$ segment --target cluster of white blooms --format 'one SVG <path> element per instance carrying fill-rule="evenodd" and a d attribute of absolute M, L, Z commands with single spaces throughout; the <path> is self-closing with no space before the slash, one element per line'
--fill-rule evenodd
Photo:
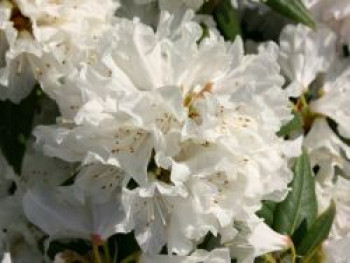
<path fill-rule="evenodd" d="M 350 8 L 348 0 L 331 0 L 333 1 L 325 0 L 302 0 L 305 4 L 312 12 L 317 20 L 328 25 L 330 27 L 337 33 L 339 38 L 338 40 L 345 43 L 350 44 Z"/>
<path fill-rule="evenodd" d="M 298 98 L 297 109 L 304 114 L 304 127 L 309 132 L 298 140 L 303 139 L 302 144 L 308 149 L 312 165 L 316 170 L 316 192 L 320 210 L 324 211 L 329 205 L 332 200 L 336 203 L 337 211 L 330 235 L 326 244 L 328 262 L 346 262 L 349 258 L 348 249 L 344 248 L 350 244 L 350 147 L 347 141 L 350 137 L 349 125 L 350 121 L 350 61 L 342 54 L 337 45 L 343 39 L 344 35 L 338 35 L 324 24 L 320 23 L 316 32 L 302 25 L 294 26 L 286 26 L 281 35 L 278 54 L 282 72 L 287 76 L 289 83 L 286 89 L 292 97 Z M 350 8 L 350 1 L 345 7 Z M 306 100 L 307 96 L 311 97 L 310 101 Z M 329 8 L 322 11 L 329 11 Z"/>
<path fill-rule="evenodd" d="M 15 172 L 0 152 L 0 259 L 1 263 L 50 262 L 96 262 L 60 251 L 51 260 L 46 253 L 51 241 L 62 239 L 86 239 L 99 246 L 116 234 L 133 233 L 142 254 L 138 262 L 185 262 L 228 263 L 234 258 L 243 263 L 254 262 L 255 258 L 270 252 L 287 250 L 292 246 L 290 237 L 276 232 L 256 215 L 265 201 L 280 202 L 287 196 L 293 176 L 290 163 L 306 148 L 316 175 L 316 192 L 320 213 L 327 209 L 332 199 L 336 203 L 337 211 L 330 235 L 325 244 L 325 251 L 328 262 L 342 263 L 350 257 L 345 254 L 350 243 L 350 147 L 347 142 L 350 138 L 350 61 L 342 54 L 341 44 L 350 42 L 350 2 L 346 0 L 330 1 L 304 1 L 317 16 L 317 30 L 301 25 L 286 25 L 280 35 L 279 43 L 262 43 L 254 54 L 245 52 L 243 39 L 238 36 L 233 42 L 225 40 L 210 17 L 195 14 L 206 1 L 202 0 L 1 0 L 0 5 L 0 99 L 20 103 L 37 85 L 56 105 L 59 113 L 53 124 L 46 125 L 46 113 L 36 116 L 32 136 L 27 145 L 20 172 Z M 292 134 L 287 138 L 278 137 L 279 129 L 293 119 L 293 112 L 302 114 L 304 132 Z M 209 236 L 216 237 L 214 246 L 209 252 L 198 247 Z"/>

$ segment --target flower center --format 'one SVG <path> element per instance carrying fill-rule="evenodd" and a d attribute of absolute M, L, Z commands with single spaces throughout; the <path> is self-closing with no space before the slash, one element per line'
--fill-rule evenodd
<path fill-rule="evenodd" d="M 194 106 L 195 101 L 199 99 L 203 99 L 204 98 L 204 94 L 207 92 L 211 93 L 214 85 L 212 82 L 207 82 L 202 89 L 198 91 L 192 90 L 188 91 L 188 92 L 184 98 L 183 102 L 183 106 L 187 108 L 188 108 L 188 117 L 197 121 L 200 122 L 199 118 L 200 116 L 198 112 Z"/>
<path fill-rule="evenodd" d="M 20 10 L 17 5 L 13 2 L 12 1 L 13 6 L 11 14 L 10 21 L 12 21 L 14 26 L 14 28 L 16 28 L 18 32 L 26 31 L 30 33 L 31 35 L 33 32 L 32 23 L 30 19 L 22 14 Z"/>
<path fill-rule="evenodd" d="M 155 153 L 153 150 L 152 155 L 148 165 L 148 170 L 147 168 L 149 175 L 150 175 L 155 179 L 159 181 L 169 185 L 173 185 L 173 183 L 171 180 L 171 172 L 168 170 L 158 166 L 156 163 L 155 159 L 154 157 Z"/>
<path fill-rule="evenodd" d="M 173 184 L 170 177 L 171 173 L 169 172 L 171 171 L 158 167 L 155 170 L 155 178 L 160 181 L 169 185 L 171 185 Z"/>

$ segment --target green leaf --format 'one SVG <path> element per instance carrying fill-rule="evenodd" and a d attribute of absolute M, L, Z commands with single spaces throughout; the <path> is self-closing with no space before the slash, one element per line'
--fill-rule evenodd
<path fill-rule="evenodd" d="M 336 211 L 336 207 L 334 202 L 332 201 L 328 209 L 325 211 L 318 217 L 309 230 L 306 235 L 302 240 L 300 244 L 297 248 L 297 254 L 304 257 L 303 262 L 307 262 L 309 258 L 312 258 L 317 249 L 328 236 L 332 226 Z"/>
<path fill-rule="evenodd" d="M 306 234 L 308 230 L 307 222 L 305 218 L 294 232 L 292 236 L 292 240 L 295 247 L 297 247 Z"/>
<path fill-rule="evenodd" d="M 204 4 L 203 4 L 198 12 L 200 14 L 212 14 L 215 10 L 217 7 L 223 0 L 211 0 L 204 2 Z"/>
<path fill-rule="evenodd" d="M 32 124 L 37 104 L 37 100 L 38 94 L 35 88 L 30 95 L 26 98 L 19 104 L 14 104 L 9 101 L 0 101 L 0 147 L 9 164 L 13 166 L 15 172 L 19 174 L 21 170 L 21 166 L 26 146 L 26 142 L 30 135 L 32 130 Z"/>
<path fill-rule="evenodd" d="M 294 178 L 290 185 L 291 190 L 285 200 L 277 205 L 274 215 L 274 229 L 280 233 L 287 234 L 291 236 L 300 225 L 304 219 L 306 220 L 307 230 L 312 225 L 316 218 L 317 214 L 317 203 L 315 191 L 315 184 L 313 172 L 310 163 L 308 154 L 304 148 L 302 155 L 296 160 L 294 167 Z"/>
<path fill-rule="evenodd" d="M 269 7 L 280 14 L 289 18 L 297 22 L 302 23 L 312 28 L 316 28 L 316 25 L 309 11 L 302 2 L 301 0 L 267 0 L 266 3 Z"/>
<path fill-rule="evenodd" d="M 222 34 L 227 40 L 234 41 L 234 40 L 236 36 L 241 34 L 240 25 L 236 10 L 233 7 L 230 0 L 222 0 L 216 7 L 214 11 L 214 17 L 217 23 L 218 28 Z"/>
<path fill-rule="evenodd" d="M 277 205 L 278 204 L 271 201 L 264 201 L 263 204 L 262 208 L 257 212 L 258 217 L 264 219 L 265 223 L 269 225 L 271 227 L 273 224 L 273 217 L 274 211 Z"/>
<path fill-rule="evenodd" d="M 277 134 L 278 136 L 283 137 L 291 134 L 292 132 L 297 131 L 302 131 L 303 129 L 303 118 L 301 113 L 299 112 L 294 112 L 294 116 L 292 120 L 283 126 L 282 126 L 280 130 Z"/>

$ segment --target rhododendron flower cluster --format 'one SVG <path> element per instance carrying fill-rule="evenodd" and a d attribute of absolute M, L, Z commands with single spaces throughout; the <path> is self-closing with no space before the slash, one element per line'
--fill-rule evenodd
<path fill-rule="evenodd" d="M 194 263 L 265 262 L 326 262 L 345 263 L 349 259 L 350 231 L 350 32 L 346 26 L 350 19 L 350 1 L 294 1 L 204 0 L 1 0 L 0 8 L 0 263 L 46 262 L 63 263 L 190 262 Z"/>

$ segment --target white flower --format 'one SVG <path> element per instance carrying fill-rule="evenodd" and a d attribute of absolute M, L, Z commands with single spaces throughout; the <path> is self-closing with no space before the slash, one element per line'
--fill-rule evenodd
<path fill-rule="evenodd" d="M 28 260 L 35 262 L 42 262 L 43 258 L 38 249 L 37 244 L 38 240 L 42 237 L 42 233 L 30 224 L 24 215 L 21 203 L 24 186 L 21 181 L 22 177 L 15 174 L 1 153 L 0 158 L 0 177 L 1 175 L 0 194 L 0 255 L 5 252 L 6 252 L 3 260 L 13 262 L 25 262 Z M 37 163 L 33 165 L 38 167 Z M 42 171 L 39 168 L 38 171 Z"/>
<path fill-rule="evenodd" d="M 345 0 L 334 0 L 330 1 L 326 0 L 302 0 L 305 4 L 311 11 L 316 19 L 321 22 L 325 23 L 331 27 L 337 32 L 340 39 L 340 41 L 350 44 L 350 32 L 349 28 L 350 22 L 350 5 L 349 1 Z"/>
<path fill-rule="evenodd" d="M 336 207 L 336 214 L 332 228 L 330 234 L 328 238 L 330 241 L 334 239 L 339 239 L 347 237 L 350 237 L 350 202 L 348 197 L 350 188 L 350 181 L 341 177 L 339 174 L 333 181 L 336 182 L 330 182 L 322 184 L 317 184 L 317 195 L 319 206 L 319 210 L 323 211 L 329 207 L 331 200 L 334 200 Z"/>
<path fill-rule="evenodd" d="M 32 144 L 28 143 L 26 151 L 23 160 L 21 170 L 21 176 L 14 179 L 17 181 L 17 186 L 23 193 L 26 189 L 40 185 L 46 185 L 55 186 L 59 185 L 63 183 L 70 177 L 74 174 L 74 166 L 70 163 L 63 162 L 62 160 L 55 158 L 50 158 L 46 156 L 42 153 L 34 149 Z"/>
<path fill-rule="evenodd" d="M 255 258 L 261 255 L 271 252 L 277 251 L 281 251 L 289 248 L 291 244 L 290 238 L 288 236 L 282 235 L 274 231 L 262 221 L 258 219 L 253 219 L 253 222 L 250 222 L 250 227 L 246 227 L 246 223 L 241 223 L 240 225 L 243 229 L 236 239 L 232 244 L 228 243 L 227 246 L 231 247 L 231 255 L 238 260 L 239 263 L 246 263 L 253 262 Z"/>
<path fill-rule="evenodd" d="M 350 237 L 349 237 L 337 240 L 326 241 L 324 245 L 324 249 L 326 256 L 326 263 L 347 263 L 350 257 L 349 248 L 348 250 L 350 243 Z"/>
<path fill-rule="evenodd" d="M 71 237 L 84 238 L 89 240 L 94 239 L 101 241 L 105 240 L 116 232 L 126 232 L 124 221 L 125 215 L 121 205 L 120 195 L 113 195 L 108 201 L 99 203 L 94 202 L 94 200 L 88 199 L 83 203 L 75 199 L 72 189 L 68 187 L 64 188 L 37 187 L 28 190 L 23 199 L 23 205 L 25 213 L 28 219 L 48 234 L 54 238 L 61 237 Z"/>
<path fill-rule="evenodd" d="M 346 175 L 350 175 L 350 164 L 349 160 L 350 154 L 350 149 L 331 129 L 325 119 L 316 119 L 310 131 L 306 136 L 303 143 L 307 148 L 309 152 L 312 167 L 318 166 L 317 177 L 317 181 L 322 184 L 326 184 L 330 182 L 334 179 L 335 175 L 335 168 L 337 167 L 345 172 Z"/>
<path fill-rule="evenodd" d="M 321 25 L 318 27 L 316 32 L 309 28 L 300 24 L 296 26 L 292 25 L 286 26 L 283 30 L 280 37 L 280 42 L 279 61 L 282 71 L 291 83 L 287 86 L 287 90 L 292 97 L 298 97 L 309 88 L 309 86 L 316 78 L 318 74 L 327 72 L 332 64 L 336 57 L 335 50 L 336 52 L 335 43 L 336 37 L 332 31 Z"/>
<path fill-rule="evenodd" d="M 1 263 L 11 263 L 12 262 L 10 253 L 8 252 L 4 253 L 4 254 L 2 258 Z"/>
<path fill-rule="evenodd" d="M 349 105 L 350 101 L 350 74 L 349 63 L 345 62 L 344 64 L 334 65 L 333 69 L 329 71 L 325 79 L 325 82 L 322 88 L 321 93 L 321 97 L 313 102 L 312 102 L 310 106 L 312 111 L 329 117 L 335 121 L 338 125 L 338 129 L 341 135 L 347 138 L 350 138 L 350 129 L 348 124 L 350 121 L 350 109 Z"/>
<path fill-rule="evenodd" d="M 111 0 L 97 1 L 93 0 L 85 1 L 51 1 L 5 0 L 0 3 L 0 41 L 1 45 L 0 54 L 0 99 L 9 99 L 17 103 L 29 93 L 37 80 L 46 87 L 47 78 L 51 82 L 58 79 L 71 70 L 93 45 L 96 40 L 110 25 L 116 5 Z"/>
<path fill-rule="evenodd" d="M 42 238 L 42 234 L 29 223 L 23 214 L 20 195 L 15 195 L 4 198 L 0 201 L 0 249 L 0 253 L 7 251 L 11 254 L 11 259 L 15 262 L 24 262 L 28 259 L 32 260 L 35 262 L 41 262 L 42 257 L 37 246 L 38 239 Z"/>
<path fill-rule="evenodd" d="M 319 176 L 320 180 L 325 180 L 325 178 L 333 178 L 334 173 L 333 170 L 335 165 L 349 173 L 347 157 L 343 157 L 342 151 L 345 151 L 345 156 L 349 156 L 348 148 L 332 130 L 326 122 L 325 118 L 329 118 L 336 122 L 340 134 L 344 137 L 350 137 L 350 131 L 347 124 L 350 120 L 349 118 L 350 114 L 348 105 L 349 101 L 349 95 L 350 72 L 348 69 L 348 63 L 339 59 L 336 54 L 335 36 L 330 30 L 322 26 L 315 32 L 302 25 L 297 26 L 287 26 L 282 33 L 280 41 L 281 45 L 279 53 L 279 60 L 282 70 L 288 78 L 290 83 L 287 89 L 292 97 L 304 96 L 303 92 L 312 97 L 307 106 L 311 112 L 312 117 L 304 116 L 304 125 L 307 129 L 311 129 L 305 137 L 303 144 L 309 148 L 313 166 L 317 165 L 320 167 Z M 296 104 L 296 109 L 300 106 Z"/>
<path fill-rule="evenodd" d="M 280 88 L 283 83 L 275 57 L 265 50 L 255 55 L 245 55 L 239 38 L 233 43 L 227 43 L 214 31 L 209 29 L 209 37 L 198 42 L 202 35 L 202 28 L 191 20 L 194 16 L 193 12 L 173 15 L 163 12 L 157 32 L 137 21 L 119 20 L 112 31 L 107 34 L 96 51 L 95 63 L 86 66 L 71 80 L 81 89 L 82 95 L 76 115 L 69 113 L 61 118 L 55 126 L 40 127 L 34 132 L 39 142 L 49 156 L 55 156 L 70 162 L 99 163 L 117 166 L 136 182 L 136 189 L 123 191 L 123 198 L 130 225 L 134 228 L 136 237 L 143 250 L 152 254 L 158 253 L 165 243 L 170 251 L 184 256 L 210 232 L 215 235 L 219 233 L 227 240 L 233 239 L 237 232 L 233 226 L 235 220 L 248 221 L 261 206 L 261 200 L 281 201 L 287 193 L 290 172 L 286 165 L 282 140 L 275 135 L 281 125 L 291 118 L 288 97 Z"/>
<path fill-rule="evenodd" d="M 115 195 L 117 190 L 128 182 L 129 178 L 126 177 L 125 173 L 121 170 L 114 166 L 109 165 L 105 165 L 98 163 L 93 163 L 80 168 L 79 172 L 76 177 L 73 187 L 74 194 L 77 200 L 83 203 L 87 200 L 90 199 L 94 200 L 94 202 L 99 203 L 107 202 L 109 200 Z"/>

